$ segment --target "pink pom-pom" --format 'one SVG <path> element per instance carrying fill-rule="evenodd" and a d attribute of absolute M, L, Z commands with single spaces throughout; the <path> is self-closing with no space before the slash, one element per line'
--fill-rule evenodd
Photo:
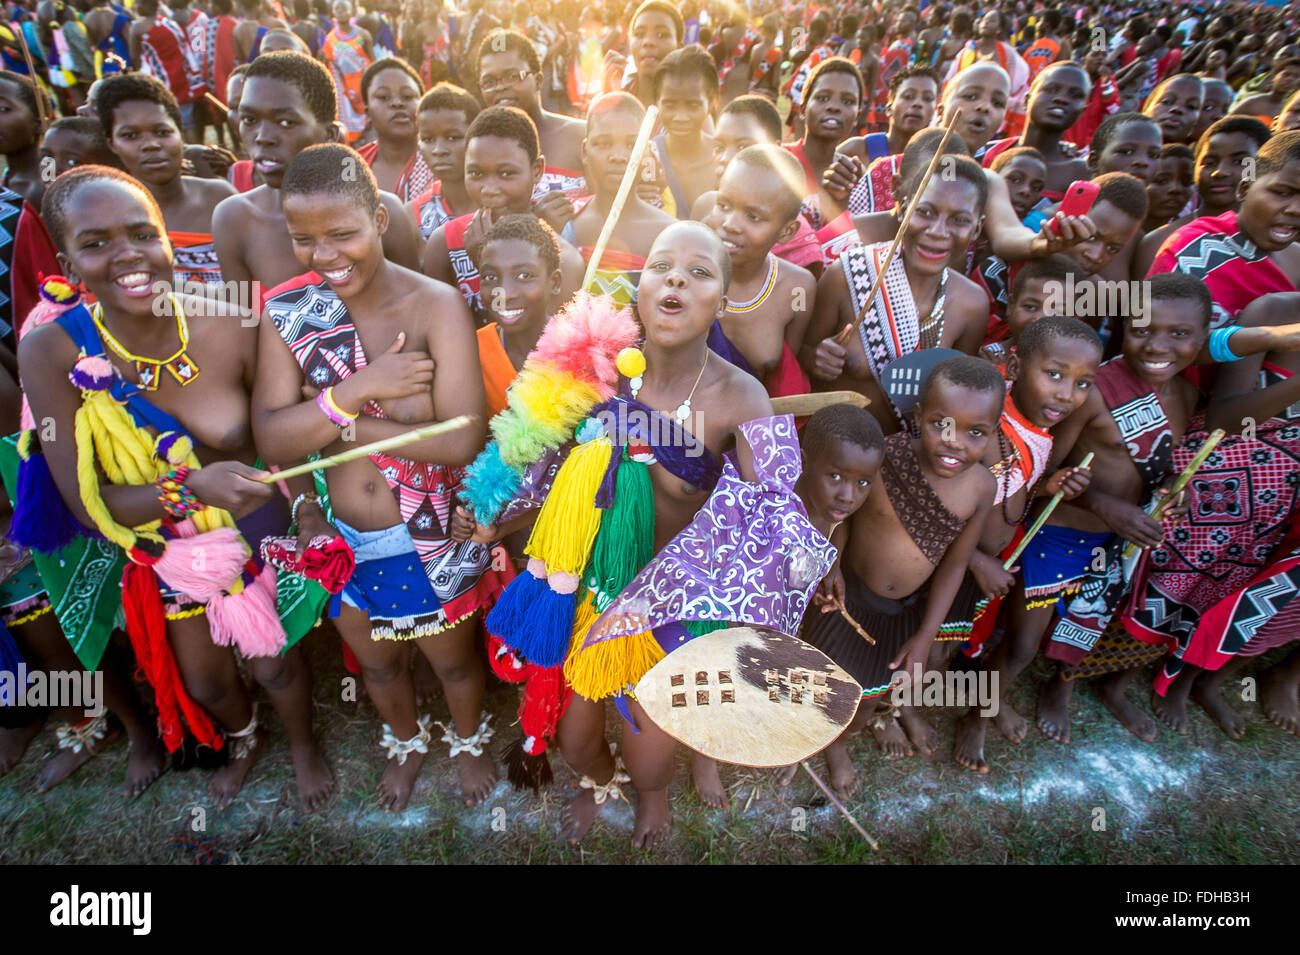
<path fill-rule="evenodd" d="M 194 530 L 191 523 L 187 521 L 178 526 L 179 537 L 168 542 L 163 554 L 154 568 L 159 577 L 170 587 L 201 603 L 205 603 L 233 585 L 242 573 L 250 553 L 235 528 L 225 527 L 193 536 Z"/>
<path fill-rule="evenodd" d="M 245 657 L 265 657 L 279 655 L 288 640 L 276 608 L 276 569 L 268 563 L 250 585 L 237 595 L 220 594 L 209 600 L 206 605 L 209 626 L 214 643 L 223 646 L 234 644 Z"/>
<path fill-rule="evenodd" d="M 69 374 L 69 381 L 77 388 L 84 391 L 99 391 L 107 389 L 113 382 L 115 371 L 110 361 L 105 356 L 81 356 L 74 365 Z"/>
<path fill-rule="evenodd" d="M 612 396 L 617 385 L 618 374 L 615 362 L 620 351 L 635 344 L 640 334 L 631 310 L 625 307 L 618 307 L 607 297 L 579 292 L 568 306 L 550 320 L 529 359 L 552 366 L 594 386 L 603 400 Z"/>
<path fill-rule="evenodd" d="M 576 593 L 580 581 L 577 575 L 557 571 L 548 575 L 548 583 L 551 589 L 557 593 L 566 595 Z"/>

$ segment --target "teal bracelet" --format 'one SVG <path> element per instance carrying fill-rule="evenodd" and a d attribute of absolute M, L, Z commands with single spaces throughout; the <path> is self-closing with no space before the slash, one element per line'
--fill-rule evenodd
<path fill-rule="evenodd" d="M 1245 356 L 1239 356 L 1232 352 L 1229 346 L 1229 341 L 1233 334 L 1240 330 L 1240 326 L 1233 325 L 1216 329 L 1210 332 L 1208 344 L 1210 355 L 1215 362 L 1222 363 L 1228 363 L 1240 360 Z"/>

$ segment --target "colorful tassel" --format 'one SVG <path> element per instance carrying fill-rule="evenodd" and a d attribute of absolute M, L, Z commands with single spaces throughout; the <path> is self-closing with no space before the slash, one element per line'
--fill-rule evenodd
<path fill-rule="evenodd" d="M 591 624 L 580 631 L 575 627 L 573 652 L 564 665 L 564 674 L 575 692 L 587 699 L 600 700 L 626 691 L 637 683 L 665 654 L 651 633 L 645 632 L 602 641 L 584 649 L 580 649 Z"/>
<path fill-rule="evenodd" d="M 544 747 L 540 753 L 535 754 L 527 752 L 525 739 L 519 737 L 505 753 L 504 760 L 508 780 L 517 790 L 529 789 L 536 793 L 544 786 L 548 786 L 555 780 L 549 758 Z"/>
<path fill-rule="evenodd" d="M 44 455 L 38 451 L 20 460 L 17 477 L 14 513 L 8 534 L 9 538 L 20 546 L 46 554 L 55 553 L 79 536 L 98 536 L 98 534 L 85 528 L 67 507 L 53 479 Z"/>
<path fill-rule="evenodd" d="M 589 583 L 594 581 L 598 593 L 612 599 L 628 586 L 653 555 L 654 519 L 654 492 L 649 470 L 645 465 L 624 457 L 617 469 L 613 506 L 604 513 L 592 553 Z"/>
<path fill-rule="evenodd" d="M 511 645 L 518 655 L 528 662 L 543 668 L 559 667 L 564 661 L 569 649 L 576 606 L 576 593 L 559 593 L 547 586 L 542 588 L 529 609 L 527 626 L 520 629 Z"/>
<path fill-rule="evenodd" d="M 595 507 L 594 500 L 612 455 L 612 446 L 608 439 L 600 439 L 576 446 L 560 468 L 538 516 L 525 549 L 526 553 L 544 560 L 548 571 L 580 576 L 586 568 L 601 522 L 601 511 Z"/>
<path fill-rule="evenodd" d="M 548 323 L 530 358 L 568 372 L 577 377 L 597 383 L 602 392 L 601 401 L 611 397 L 617 380 L 615 364 L 619 352 L 635 344 L 640 334 L 631 309 L 624 307 L 611 312 L 612 302 L 607 298 L 580 291 L 559 315 Z"/>
<path fill-rule="evenodd" d="M 176 529 L 189 528 L 183 535 L 169 541 L 165 549 L 154 565 L 155 572 L 167 585 L 199 602 L 206 603 L 224 591 L 232 591 L 241 576 L 249 556 L 247 548 L 237 530 L 231 527 L 223 527 L 195 536 L 187 536 L 193 530 L 190 521 L 184 521 Z"/>
<path fill-rule="evenodd" d="M 534 564 L 541 565 L 540 561 L 529 561 L 529 572 L 521 574 L 504 590 L 484 621 L 484 626 L 488 633 L 496 636 L 508 647 L 517 651 L 521 632 L 531 625 L 532 608 L 542 591 L 547 589 L 546 579 L 534 573 Z"/>
<path fill-rule="evenodd" d="M 249 586 L 236 595 L 218 594 L 207 601 L 206 609 L 212 640 L 219 646 L 236 645 L 244 657 L 268 657 L 280 654 L 288 641 L 276 607 L 276 569 L 267 563 Z"/>
<path fill-rule="evenodd" d="M 461 496 L 480 524 L 493 524 L 498 515 L 515 494 L 523 478 L 521 471 L 506 464 L 502 457 L 499 445 L 492 441 L 467 469 Z"/>

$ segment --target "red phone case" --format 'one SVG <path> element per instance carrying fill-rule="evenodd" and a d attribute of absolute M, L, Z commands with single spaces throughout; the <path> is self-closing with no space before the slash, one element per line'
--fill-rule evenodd
<path fill-rule="evenodd" d="M 1059 212 L 1067 216 L 1079 216 L 1088 214 L 1096 200 L 1100 188 L 1096 183 L 1089 180 L 1079 180 L 1072 183 L 1068 188 L 1060 205 Z M 1054 218 L 1051 223 L 1051 227 L 1054 231 L 1059 233 L 1059 226 Z"/>

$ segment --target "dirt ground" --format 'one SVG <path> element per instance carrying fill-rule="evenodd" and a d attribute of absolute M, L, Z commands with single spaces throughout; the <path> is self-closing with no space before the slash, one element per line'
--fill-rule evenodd
<path fill-rule="evenodd" d="M 456 773 L 440 744 L 434 744 L 408 809 L 398 815 L 380 810 L 373 795 L 382 767 L 378 715 L 367 702 L 341 703 L 343 677 L 336 637 L 320 632 L 308 639 L 315 674 L 316 724 L 336 773 L 339 791 L 324 811 L 307 817 L 298 812 L 285 736 L 273 717 L 270 745 L 236 804 L 222 812 L 209 807 L 205 771 L 169 772 L 138 800 L 120 797 L 126 749 L 120 744 L 47 795 L 34 792 L 39 762 L 54 749 L 54 732 L 47 725 L 16 769 L 0 781 L 0 863 L 209 863 L 785 863 L 1279 863 L 1300 861 L 1300 814 L 1295 813 L 1295 780 L 1300 777 L 1300 741 L 1266 722 L 1255 703 L 1235 702 L 1249 718 L 1244 740 L 1231 742 L 1197 709 L 1187 738 L 1162 728 L 1157 742 L 1146 745 L 1117 724 L 1085 686 L 1075 696 L 1073 742 L 1062 747 L 1036 732 L 1016 748 L 991 729 L 986 750 L 993 772 L 980 778 L 951 761 L 956 710 L 937 712 L 942 748 L 933 758 L 886 759 L 866 736 L 850 747 L 864 786 L 848 804 L 861 823 L 881 841 L 881 852 L 873 854 L 802 771 L 790 788 L 781 788 L 770 771 L 723 767 L 732 805 L 726 812 L 706 809 L 692 791 L 685 755 L 680 756 L 673 794 L 675 830 L 669 845 L 650 855 L 630 848 L 633 811 L 624 803 L 606 806 L 583 847 L 568 847 L 558 836 L 560 810 L 574 779 L 556 756 L 556 783 L 539 795 L 516 792 L 503 780 L 485 805 L 467 810 L 457 798 Z M 487 698 L 499 733 L 492 746 L 499 752 L 515 737 L 516 688 L 494 683 Z M 1032 688 L 1047 671 L 1041 663 L 1029 671 L 1014 705 L 1032 715 Z M 445 720 L 445 705 L 437 695 L 425 710 Z M 608 736 L 617 739 L 617 724 L 611 715 Z"/>

